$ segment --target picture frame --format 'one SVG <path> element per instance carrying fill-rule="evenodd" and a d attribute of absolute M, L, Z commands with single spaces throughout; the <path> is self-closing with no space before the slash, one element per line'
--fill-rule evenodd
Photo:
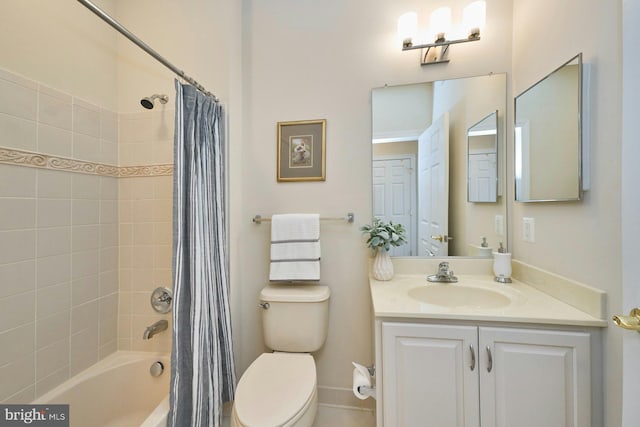
<path fill-rule="evenodd" d="M 326 119 L 317 120 L 277 122 L 277 182 L 312 181 L 326 181 L 326 159 Z"/>

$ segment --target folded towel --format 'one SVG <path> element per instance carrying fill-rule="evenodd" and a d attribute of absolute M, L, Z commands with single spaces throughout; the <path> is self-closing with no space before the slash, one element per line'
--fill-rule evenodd
<path fill-rule="evenodd" d="M 319 214 L 286 214 L 282 215 L 273 215 L 271 225 L 271 248 L 270 281 L 279 281 L 320 280 L 320 263 Z"/>
<path fill-rule="evenodd" d="M 318 240 L 313 242 L 275 242 L 271 244 L 271 261 L 282 260 L 319 260 L 321 256 L 320 243 Z"/>
<path fill-rule="evenodd" d="M 320 280 L 320 265 L 319 260 L 315 261 L 281 261 L 271 262 L 269 281 L 298 281 L 311 280 L 316 281 Z"/>
<path fill-rule="evenodd" d="M 318 214 L 283 214 L 272 216 L 271 229 L 271 242 L 294 241 L 313 241 L 318 240 L 320 231 Z"/>

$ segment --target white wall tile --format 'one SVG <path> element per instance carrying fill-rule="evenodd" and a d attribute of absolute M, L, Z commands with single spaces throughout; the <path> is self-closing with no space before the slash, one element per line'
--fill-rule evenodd
<path fill-rule="evenodd" d="M 67 199 L 71 198 L 72 192 L 72 178 L 73 174 L 66 172 L 40 169 L 37 172 L 37 179 L 38 187 L 37 194 L 39 198 L 60 199 Z"/>
<path fill-rule="evenodd" d="M 118 139 L 118 115 L 111 111 L 104 109 L 100 109 L 100 138 L 113 143 L 117 143 Z"/>
<path fill-rule="evenodd" d="M 100 205 L 100 224 L 113 224 L 117 223 L 118 219 L 118 202 L 114 200 L 101 200 Z"/>
<path fill-rule="evenodd" d="M 92 300 L 92 301 L 73 307 L 71 314 L 71 334 L 77 333 L 85 329 L 93 329 L 97 332 L 99 321 L 99 305 L 98 300 Z"/>
<path fill-rule="evenodd" d="M 0 246 L 0 264 L 5 264 L 29 260 L 34 258 L 35 254 L 35 239 L 36 237 L 35 230 L 20 230 L 18 231 L 0 231 L 0 242 L 3 242 Z"/>
<path fill-rule="evenodd" d="M 99 294 L 99 279 L 97 275 L 91 275 L 72 280 L 72 295 L 71 300 L 73 308 L 94 300 L 98 298 Z"/>
<path fill-rule="evenodd" d="M 101 273 L 99 277 L 99 294 L 101 297 L 109 295 L 116 294 L 119 290 L 119 275 L 117 270 L 114 270 L 102 273 Z"/>
<path fill-rule="evenodd" d="M 72 278 L 75 279 L 88 276 L 96 276 L 99 271 L 99 250 L 85 250 L 87 251 L 76 252 L 72 254 Z"/>
<path fill-rule="evenodd" d="M 118 200 L 118 178 L 104 177 L 100 177 L 100 200 Z"/>
<path fill-rule="evenodd" d="M 18 84 L 2 79 L 0 79 L 0 113 L 3 113 L 14 116 L 35 121 L 37 117 L 37 91 L 33 88 L 28 88 Z"/>
<path fill-rule="evenodd" d="M 71 226 L 71 221 L 72 205 L 70 200 L 62 199 L 39 199 L 37 205 L 37 223 L 39 227 L 56 227 Z"/>
<path fill-rule="evenodd" d="M 0 382 L 0 401 L 4 401 L 10 397 L 33 384 L 35 380 L 35 358 L 33 352 L 26 355 L 15 360 L 10 363 L 0 367 L 0 378 L 3 378 Z"/>
<path fill-rule="evenodd" d="M 72 200 L 72 225 L 88 225 L 99 224 L 99 201 L 95 200 Z"/>
<path fill-rule="evenodd" d="M 99 225 L 88 225 L 86 226 L 76 226 L 72 227 L 73 238 L 72 241 L 72 252 L 84 251 L 94 249 L 98 249 L 100 246 L 100 242 Z"/>
<path fill-rule="evenodd" d="M 71 281 L 71 255 L 68 253 L 61 255 L 36 259 L 36 268 L 37 274 L 36 287 L 40 288 Z"/>
<path fill-rule="evenodd" d="M 35 197 L 36 193 L 36 169 L 9 165 L 0 165 L 0 197 L 17 197 L 26 198 Z"/>
<path fill-rule="evenodd" d="M 118 151 L 118 147 L 117 143 L 113 143 L 100 139 L 100 162 L 110 165 L 119 165 Z"/>
<path fill-rule="evenodd" d="M 119 143 L 135 143 L 149 141 L 153 140 L 152 122 L 152 118 L 150 114 L 146 113 L 139 113 L 143 115 L 133 115 L 121 114 L 119 122 Z"/>
<path fill-rule="evenodd" d="M 45 318 L 61 312 L 65 312 L 69 310 L 71 305 L 71 286 L 69 282 L 68 282 L 43 288 L 39 288 L 36 293 L 37 310 L 36 314 L 36 318 L 39 319 Z"/>
<path fill-rule="evenodd" d="M 36 122 L 6 114 L 0 112 L 0 145 L 20 150 L 34 151 L 37 147 L 37 127 Z"/>
<path fill-rule="evenodd" d="M 55 227 L 53 228 L 40 228 L 37 232 L 37 258 L 66 254 L 71 250 L 71 227 Z"/>
<path fill-rule="evenodd" d="M 40 381 L 52 374 L 60 370 L 69 365 L 69 338 L 65 336 L 65 338 L 40 349 L 36 353 L 36 381 Z"/>
<path fill-rule="evenodd" d="M 26 78 L 22 76 L 0 68 L 0 79 L 20 85 L 30 89 L 37 90 L 38 86 L 38 83 L 32 80 Z"/>
<path fill-rule="evenodd" d="M 0 231 L 29 229 L 35 227 L 35 213 L 36 203 L 35 199 L 5 198 L 0 198 Z"/>
<path fill-rule="evenodd" d="M 119 254 L 118 248 L 114 246 L 115 247 L 104 248 L 100 250 L 100 272 L 114 271 L 118 269 L 119 264 L 118 260 Z"/>
<path fill-rule="evenodd" d="M 73 130 L 74 132 L 90 136 L 96 138 L 100 138 L 100 112 L 99 108 L 83 102 L 81 106 L 76 99 L 74 100 L 73 111 Z"/>
<path fill-rule="evenodd" d="M 2 332 L 33 322 L 35 315 L 35 292 L 33 291 L 1 298 L 0 299 L 0 332 Z"/>
<path fill-rule="evenodd" d="M 74 375 L 87 368 L 99 360 L 99 334 L 94 330 L 86 329 L 71 336 L 70 349 L 70 375 Z"/>
<path fill-rule="evenodd" d="M 72 181 L 72 197 L 75 199 L 81 199 L 98 200 L 100 197 L 100 187 L 101 177 L 92 175 L 78 174 L 73 174 Z"/>
<path fill-rule="evenodd" d="M 72 129 L 72 112 L 71 97 L 62 95 L 59 91 L 57 96 L 51 96 L 56 92 L 50 89 L 47 94 L 41 90 L 39 94 L 38 115 L 38 122 L 69 131 Z"/>
<path fill-rule="evenodd" d="M 32 353 L 35 349 L 35 323 L 29 323 L 19 327 L 0 333 L 0 366 L 7 364 L 20 357 Z"/>
<path fill-rule="evenodd" d="M 82 160 L 92 162 L 100 162 L 100 140 L 95 137 L 78 133 L 74 133 L 73 138 L 73 157 Z"/>
<path fill-rule="evenodd" d="M 38 151 L 43 153 L 57 156 L 68 157 L 72 157 L 72 134 L 70 131 L 44 124 L 38 124 Z"/>
<path fill-rule="evenodd" d="M 119 235 L 118 226 L 117 222 L 109 224 L 100 224 L 100 244 L 101 248 L 105 248 L 113 246 L 118 246 L 119 238 L 118 240 Z"/>
<path fill-rule="evenodd" d="M 36 348 L 41 349 L 68 337 L 70 324 L 70 313 L 68 310 L 48 317 L 36 320 Z"/>
<path fill-rule="evenodd" d="M 32 259 L 27 261 L 9 264 L 0 264 L 0 283 L 2 284 L 0 287 L 0 298 L 26 292 L 35 290 L 35 260 Z"/>
<path fill-rule="evenodd" d="M 35 395 L 39 397 L 51 390 L 65 381 L 69 378 L 69 367 L 68 365 L 44 378 L 37 381 L 35 387 Z M 29 400 L 23 400 L 17 402 L 31 401 Z"/>

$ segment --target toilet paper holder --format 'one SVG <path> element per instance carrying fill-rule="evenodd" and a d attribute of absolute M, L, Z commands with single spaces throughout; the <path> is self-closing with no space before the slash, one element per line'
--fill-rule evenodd
<path fill-rule="evenodd" d="M 360 395 L 365 396 L 360 399 L 370 397 L 376 399 L 376 388 L 374 384 L 369 385 L 360 385 L 356 387 L 357 393 L 362 394 Z M 375 365 L 367 366 L 360 365 L 354 362 L 353 364 L 356 369 L 363 373 L 365 369 L 372 381 L 375 377 L 376 370 Z"/>
<path fill-rule="evenodd" d="M 360 393 L 365 396 L 370 397 L 376 398 L 376 391 L 375 386 L 370 387 L 366 386 L 360 386 L 358 387 L 357 388 L 359 393 Z"/>

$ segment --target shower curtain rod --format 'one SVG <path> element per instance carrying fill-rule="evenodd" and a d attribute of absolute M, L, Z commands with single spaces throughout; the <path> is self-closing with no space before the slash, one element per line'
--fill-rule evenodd
<path fill-rule="evenodd" d="M 178 68 L 140 39 L 123 26 L 113 18 L 98 7 L 89 0 L 77 0 L 83 5 L 112 27 L 162 64 L 184 80 L 198 89 L 207 95 L 212 96 L 216 102 L 219 99 L 212 93 L 208 91 L 194 79 L 185 74 L 184 72 Z"/>

